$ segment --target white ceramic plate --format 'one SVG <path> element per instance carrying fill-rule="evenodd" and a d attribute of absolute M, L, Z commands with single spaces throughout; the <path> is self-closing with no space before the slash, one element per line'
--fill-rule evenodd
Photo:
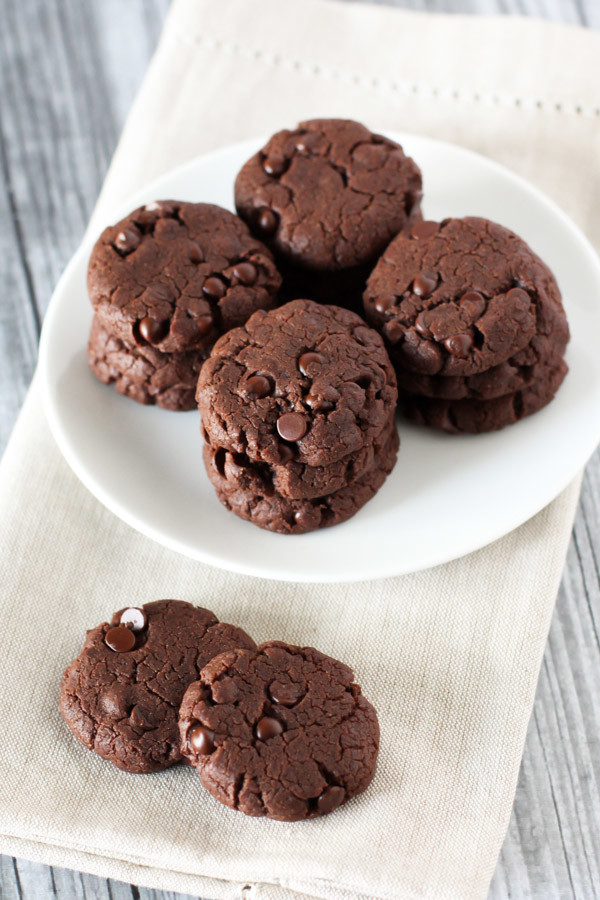
<path fill-rule="evenodd" d="M 398 464 L 377 496 L 347 523 L 303 536 L 282 536 L 263 531 L 223 510 L 203 469 L 198 413 L 174 413 L 136 404 L 93 378 L 86 365 L 86 343 L 92 315 L 84 282 L 91 242 L 79 248 L 56 288 L 43 328 L 40 356 L 46 411 L 55 437 L 70 466 L 90 491 L 115 514 L 149 537 L 185 555 L 237 572 L 277 579 L 316 582 L 353 581 L 411 572 L 456 558 L 484 546 L 527 520 L 556 496 L 581 469 L 600 440 L 600 358 L 594 337 L 600 333 L 600 262 L 586 239 L 555 205 L 527 183 L 495 163 L 459 147 L 407 134 L 392 134 L 423 169 L 426 218 L 480 214 L 518 232 L 553 269 L 562 291 L 572 333 L 567 359 L 571 370 L 553 402 L 538 414 L 500 432 L 478 436 L 450 436 L 400 423 L 402 441 Z M 165 175 L 113 213 L 111 223 L 142 203 L 165 198 L 213 202 L 232 209 L 232 183 L 242 163 L 264 142 L 249 141 L 197 159 Z"/>

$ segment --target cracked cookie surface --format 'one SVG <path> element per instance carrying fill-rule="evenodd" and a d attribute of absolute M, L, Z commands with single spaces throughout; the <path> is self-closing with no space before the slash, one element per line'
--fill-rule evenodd
<path fill-rule="evenodd" d="M 238 213 L 256 234 L 291 264 L 310 270 L 341 270 L 373 260 L 418 210 L 422 193 L 421 173 L 414 161 L 405 156 L 400 145 L 380 135 L 374 134 L 358 122 L 339 119 L 317 119 L 300 123 L 295 130 L 283 130 L 274 135 L 262 149 L 243 166 L 235 182 L 235 200 Z"/>
<path fill-rule="evenodd" d="M 219 340 L 202 369 L 198 384 L 197 399 L 206 435 L 212 446 L 244 454 L 254 462 L 284 465 L 292 459 L 309 466 L 327 466 L 363 449 L 379 434 L 392 417 L 397 397 L 395 373 L 380 335 L 354 313 L 334 306 L 322 306 L 308 300 L 295 300 L 273 311 L 255 313 L 244 326 L 233 330 Z"/>
<path fill-rule="evenodd" d="M 182 751 L 201 776 L 204 787 L 221 803 L 252 816 L 264 816 L 283 821 L 297 821 L 328 813 L 367 788 L 374 775 L 379 745 L 379 727 L 375 709 L 364 697 L 349 667 L 313 649 L 291 646 L 281 642 L 267 642 L 253 651 L 239 650 L 220 655 L 205 667 L 199 681 L 188 687 L 181 706 L 179 723 Z"/>
<path fill-rule="evenodd" d="M 88 631 L 82 651 L 66 670 L 61 683 L 59 706 L 63 719 L 81 743 L 125 771 L 139 773 L 159 771 L 181 760 L 177 722 L 179 706 L 187 686 L 197 679 L 204 666 L 217 654 L 238 647 L 251 649 L 256 645 L 242 629 L 219 621 L 211 611 L 178 600 L 159 600 L 140 607 L 126 608 L 115 613 L 111 621 Z"/>
<path fill-rule="evenodd" d="M 251 235 L 246 225 L 231 212 L 211 204 L 157 201 L 136 210 L 115 225 L 105 229 L 93 248 L 88 269 L 88 292 L 96 313 L 106 329 L 129 345 L 151 345 L 163 352 L 208 351 L 220 334 L 244 322 L 256 310 L 274 306 L 281 281 L 270 251 Z"/>
<path fill-rule="evenodd" d="M 238 455 L 204 444 L 203 456 L 208 475 L 222 504 L 241 518 L 263 528 L 283 534 L 301 534 L 342 523 L 358 512 L 378 491 L 396 463 L 399 439 L 393 418 L 379 437 L 375 439 L 373 461 L 367 470 L 348 484 L 325 496 L 299 499 L 290 499 L 277 491 L 273 471 L 268 466 L 239 459 Z"/>
<path fill-rule="evenodd" d="M 102 382 L 113 385 L 118 392 L 143 404 L 155 404 L 165 409 L 180 411 L 194 409 L 196 387 L 204 356 L 199 350 L 179 353 L 164 353 L 149 345 L 136 345 L 129 347 L 119 338 L 109 334 L 98 319 L 94 316 L 88 346 L 88 359 L 91 370 Z"/>
<path fill-rule="evenodd" d="M 506 395 L 485 400 L 468 399 L 448 400 L 410 395 L 401 396 L 400 406 L 405 416 L 416 423 L 443 430 L 450 433 L 480 433 L 499 430 L 539 411 L 552 400 L 569 369 L 563 359 L 557 362 L 544 364 L 541 368 L 538 379 L 522 389 Z"/>
<path fill-rule="evenodd" d="M 424 375 L 472 376 L 505 362 L 526 348 L 535 336 L 544 332 L 538 326 L 539 320 L 564 319 L 559 289 L 550 270 L 522 239 L 506 228 L 481 218 L 469 217 L 435 222 L 425 222 L 414 225 L 409 236 L 399 235 L 387 248 L 369 278 L 364 296 L 365 313 L 368 321 L 382 332 L 396 366 Z"/>

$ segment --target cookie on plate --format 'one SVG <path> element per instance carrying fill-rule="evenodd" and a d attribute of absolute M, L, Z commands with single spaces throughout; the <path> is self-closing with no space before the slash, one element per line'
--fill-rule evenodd
<path fill-rule="evenodd" d="M 257 236 L 271 247 L 284 275 L 283 298 L 307 297 L 354 308 L 369 271 L 388 242 L 411 222 L 419 219 L 422 183 L 420 170 L 396 142 L 370 131 L 360 123 L 341 119 L 317 119 L 300 123 L 295 129 L 278 131 L 242 168 L 235 182 L 235 200 L 238 213 Z"/>
<path fill-rule="evenodd" d="M 196 351 L 177 353 L 162 353 L 149 344 L 127 346 L 121 339 L 107 332 L 97 317 L 93 318 L 88 345 L 88 361 L 92 371 L 100 381 L 113 385 L 118 392 L 143 404 L 155 404 L 165 409 L 180 411 L 195 409 L 195 395 L 198 378 L 204 355 Z"/>
<path fill-rule="evenodd" d="M 410 236 L 399 236 L 388 247 L 370 276 L 364 296 L 366 319 L 383 334 L 396 365 L 420 374 L 446 376 L 472 376 L 508 360 L 527 347 L 536 334 L 540 308 L 548 318 L 554 309 L 562 315 L 560 291 L 550 270 L 522 239 L 504 227 L 481 218 L 469 217 L 435 222 L 423 222 L 413 227 Z"/>
<path fill-rule="evenodd" d="M 411 395 L 402 395 L 400 402 L 401 408 L 407 418 L 417 423 L 455 434 L 460 433 L 468 433 L 475 434 L 499 430 L 539 411 L 552 400 L 566 375 L 569 368 L 561 358 L 554 364 L 547 364 L 539 370 L 538 379 L 522 389 L 506 395 L 485 400 L 466 399 L 458 400 L 448 400 Z"/>
<path fill-rule="evenodd" d="M 284 821 L 297 821 L 329 813 L 367 788 L 374 775 L 379 745 L 379 727 L 375 709 L 363 696 L 350 668 L 312 648 L 291 646 L 281 642 L 268 642 L 253 650 L 237 650 L 217 656 L 203 670 L 199 681 L 189 686 L 181 705 L 179 721 L 182 752 L 199 773 L 205 788 L 222 803 L 252 816 L 263 816 Z"/>
<path fill-rule="evenodd" d="M 399 444 L 398 433 L 393 417 L 382 433 L 374 442 L 372 464 L 359 475 L 349 479 L 346 467 L 340 470 L 345 479 L 345 485 L 326 495 L 292 499 L 276 490 L 272 468 L 262 463 L 252 463 L 247 457 L 219 448 L 215 450 L 206 442 L 203 453 L 206 469 L 220 501 L 228 510 L 262 528 L 284 534 L 299 534 L 339 524 L 351 518 L 377 493 L 396 463 Z"/>
<path fill-rule="evenodd" d="M 381 433 L 393 414 L 397 397 L 395 373 L 380 335 L 351 311 L 306 300 L 295 300 L 273 311 L 255 313 L 244 326 L 233 330 L 219 340 L 202 369 L 198 384 L 197 398 L 205 435 L 211 446 L 245 454 L 251 461 L 277 466 L 294 460 L 308 466 L 328 466 L 353 453 L 360 453 Z"/>
<path fill-rule="evenodd" d="M 198 679 L 201 670 L 216 655 L 234 648 L 253 649 L 255 643 L 242 629 L 219 621 L 211 611 L 177 600 L 159 600 L 142 606 L 122 609 L 114 614 L 110 623 L 104 623 L 87 632 L 82 652 L 66 669 L 61 684 L 59 706 L 62 717 L 80 742 L 125 771 L 137 773 L 157 772 L 181 760 L 177 722 L 180 703 L 189 684 Z"/>
<path fill-rule="evenodd" d="M 246 225 L 231 212 L 211 204 L 173 201 L 157 201 L 135 210 L 118 223 L 105 229 L 93 248 L 88 269 L 88 292 L 98 320 L 110 334 L 121 339 L 128 347 L 149 345 L 164 353 L 180 353 L 194 350 L 207 354 L 218 336 L 231 328 L 244 323 L 255 310 L 273 307 L 281 280 L 269 250 L 251 235 Z"/>

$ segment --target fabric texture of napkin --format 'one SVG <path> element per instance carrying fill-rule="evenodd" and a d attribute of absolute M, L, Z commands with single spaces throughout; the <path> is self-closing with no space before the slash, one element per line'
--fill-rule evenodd
<path fill-rule="evenodd" d="M 0 657 L 0 851 L 138 883 L 227 900 L 484 898 L 508 824 L 540 663 L 569 538 L 578 492 L 577 482 L 528 523 L 491 546 L 458 561 L 419 574 L 356 585 L 299 585 L 239 577 L 180 557 L 132 531 L 99 504 L 73 476 L 49 434 L 35 381 L 0 468 L 0 546 L 2 646 Z M 158 50 L 125 128 L 91 227 L 105 223 L 115 206 L 152 178 L 199 153 L 319 115 L 358 117 L 376 130 L 403 129 L 461 143 L 512 167 L 550 194 L 600 246 L 599 190 L 600 112 L 594 107 L 599 35 L 530 21 L 431 16 L 317 0 L 175 0 Z M 57 713 L 57 693 L 63 668 L 79 652 L 84 632 L 118 608 L 160 597 L 179 597 L 214 609 L 218 616 L 246 628 L 258 641 L 275 638 L 313 645 L 349 663 L 381 717 L 381 750 L 376 778 L 367 792 L 329 817 L 297 825 L 250 819 L 225 808 L 207 795 L 193 771 L 179 767 L 154 776 L 128 776 L 84 749 L 69 733 Z M 557 65 L 560 59 L 577 60 L 577 66 Z"/>

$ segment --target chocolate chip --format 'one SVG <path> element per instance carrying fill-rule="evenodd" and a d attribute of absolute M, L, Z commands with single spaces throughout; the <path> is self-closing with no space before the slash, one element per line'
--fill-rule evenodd
<path fill-rule="evenodd" d="M 401 322 L 395 319 L 392 319 L 386 323 L 383 328 L 384 334 L 387 339 L 392 345 L 398 343 L 406 332 Z"/>
<path fill-rule="evenodd" d="M 263 716 L 258 722 L 256 726 L 256 736 L 258 740 L 265 741 L 283 733 L 284 727 L 280 720 L 269 716 Z"/>
<path fill-rule="evenodd" d="M 316 369 L 325 361 L 325 357 L 320 353 L 313 351 L 308 351 L 301 355 L 298 361 L 298 365 L 299 369 L 303 375 L 307 376 L 309 375 L 308 368 L 312 369 L 314 374 L 315 367 Z"/>
<path fill-rule="evenodd" d="M 389 308 L 396 304 L 397 300 L 397 297 L 393 295 L 388 296 L 378 297 L 375 302 L 374 307 L 377 312 L 381 314 L 385 313 Z"/>
<path fill-rule="evenodd" d="M 147 627 L 147 616 L 143 608 L 131 607 L 124 610 L 120 617 L 120 625 L 128 627 L 134 632 L 141 632 Z"/>
<path fill-rule="evenodd" d="M 426 319 L 425 313 L 423 310 L 418 316 L 415 322 L 415 328 L 418 333 L 423 337 L 427 338 L 431 338 L 432 334 L 427 324 Z"/>
<path fill-rule="evenodd" d="M 139 324 L 139 332 L 144 340 L 151 344 L 157 344 L 167 335 L 169 328 L 169 320 L 157 321 L 149 317 L 144 317 Z"/>
<path fill-rule="evenodd" d="M 209 755 L 215 750 L 214 737 L 214 732 L 200 724 L 195 724 L 188 732 L 188 740 L 191 747 L 196 754 L 201 755 Z"/>
<path fill-rule="evenodd" d="M 461 308 L 466 314 L 472 322 L 478 319 L 483 313 L 486 307 L 486 303 L 485 299 L 481 293 L 477 291 L 469 291 L 460 298 L 459 304 Z"/>
<path fill-rule="evenodd" d="M 471 335 L 467 333 L 462 333 L 448 337 L 443 341 L 444 345 L 451 355 L 455 357 L 466 357 L 469 353 L 473 346 L 473 339 Z"/>
<path fill-rule="evenodd" d="M 256 266 L 249 262 L 242 262 L 237 264 L 233 269 L 233 276 L 239 280 L 243 284 L 249 286 L 254 284 L 258 276 Z"/>
<path fill-rule="evenodd" d="M 198 264 L 204 261 L 204 254 L 202 250 L 199 245 L 195 242 L 190 242 L 188 245 L 188 257 L 191 262 L 195 264 Z"/>
<path fill-rule="evenodd" d="M 256 218 L 256 226 L 264 236 L 271 236 L 276 231 L 279 220 L 277 213 L 267 207 L 263 207 L 257 211 Z"/>
<path fill-rule="evenodd" d="M 281 438 L 288 441 L 295 442 L 301 439 L 307 433 L 307 424 L 305 418 L 300 414 L 295 412 L 292 412 L 281 415 L 277 422 L 277 430 Z"/>
<path fill-rule="evenodd" d="M 344 799 L 345 795 L 344 789 L 338 786 L 331 785 L 327 787 L 317 799 L 317 808 L 320 814 L 325 814 L 330 813 L 341 805 Z"/>
<path fill-rule="evenodd" d="M 216 276 L 211 276 L 205 280 L 202 289 L 204 294 L 211 299 L 218 300 L 222 298 L 225 294 L 227 289 L 225 284 L 222 279 Z"/>
<path fill-rule="evenodd" d="M 205 316 L 200 316 L 193 321 L 195 326 L 194 331 L 198 334 L 202 336 L 207 335 L 213 328 L 214 324 L 213 319 L 211 315 L 203 315 Z"/>
<path fill-rule="evenodd" d="M 278 447 L 280 464 L 284 465 L 290 462 L 294 457 L 294 452 L 292 447 L 287 444 L 279 444 Z"/>
<path fill-rule="evenodd" d="M 432 221 L 424 221 L 416 223 L 412 228 L 411 233 L 411 237 L 418 239 L 426 239 L 431 237 L 439 231 L 439 223 Z"/>
<path fill-rule="evenodd" d="M 134 633 L 130 628 L 119 625 L 119 626 L 111 628 L 106 632 L 104 640 L 107 645 L 114 651 L 120 653 L 130 651 L 134 647 L 136 639 Z"/>
<path fill-rule="evenodd" d="M 263 162 L 263 170 L 269 175 L 273 177 L 279 177 L 284 173 L 287 167 L 287 162 L 285 158 L 281 156 L 275 156 L 271 157 L 267 157 Z"/>
<path fill-rule="evenodd" d="M 119 233 L 115 239 L 114 244 L 117 250 L 124 254 L 128 254 L 137 248 L 141 241 L 141 235 L 137 230 L 131 229 L 125 229 Z"/>
<path fill-rule="evenodd" d="M 268 377 L 261 374 L 255 374 L 248 378 L 245 384 L 246 392 L 256 398 L 262 398 L 271 393 L 272 387 L 271 381 Z"/>
<path fill-rule="evenodd" d="M 269 687 L 269 694 L 272 701 L 277 704 L 288 708 L 294 706 L 304 694 L 304 688 L 299 684 L 292 682 L 273 682 Z"/>
<path fill-rule="evenodd" d="M 424 298 L 429 296 L 435 289 L 438 283 L 438 273 L 432 270 L 425 270 L 416 277 L 413 282 L 413 291 L 416 295 Z"/>

